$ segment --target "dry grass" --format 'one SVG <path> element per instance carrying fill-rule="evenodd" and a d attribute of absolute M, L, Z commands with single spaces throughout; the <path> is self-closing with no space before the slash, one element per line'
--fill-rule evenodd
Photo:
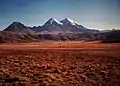
<path fill-rule="evenodd" d="M 69 86 L 120 86 L 120 45 L 119 43 L 113 44 L 104 44 L 97 42 L 74 42 L 76 41 L 70 42 L 59 42 L 48 41 L 44 42 L 25 43 L 13 44 L 1 44 L 0 47 L 0 80 L 1 86 L 4 84 L 13 85 L 13 84 L 17 86 Z"/>

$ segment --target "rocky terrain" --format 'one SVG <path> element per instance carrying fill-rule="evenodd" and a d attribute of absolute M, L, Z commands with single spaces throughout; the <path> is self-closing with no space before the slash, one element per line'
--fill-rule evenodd
<path fill-rule="evenodd" d="M 1 44 L 0 47 L 0 86 L 52 86 L 119 86 L 120 84 L 120 45 L 119 43 L 115 44 L 104 44 L 97 42 L 53 42 L 47 41 L 45 42 L 24 43 L 17 43 Z"/>

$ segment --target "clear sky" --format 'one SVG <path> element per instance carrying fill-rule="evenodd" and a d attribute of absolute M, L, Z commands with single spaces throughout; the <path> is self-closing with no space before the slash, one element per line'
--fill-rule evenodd
<path fill-rule="evenodd" d="M 18 21 L 24 23 L 25 25 L 32 26 L 36 26 L 43 25 L 50 17 L 55 18 L 58 20 L 68 17 L 79 23 L 84 26 L 89 28 L 108 29 L 120 29 L 120 0 L 0 0 L 0 28 L 4 29 L 6 27 L 10 24 L 15 21 Z"/>

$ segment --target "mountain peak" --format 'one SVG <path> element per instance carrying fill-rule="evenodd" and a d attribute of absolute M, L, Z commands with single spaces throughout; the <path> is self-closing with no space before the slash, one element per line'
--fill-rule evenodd
<path fill-rule="evenodd" d="M 15 25 L 22 24 L 23 26 L 23 24 L 17 21 L 14 22 L 10 25 Z"/>
<path fill-rule="evenodd" d="M 54 24 L 62 25 L 62 23 L 53 18 L 51 18 L 44 24 L 47 25 L 53 25 L 51 24 L 55 25 Z"/>
<path fill-rule="evenodd" d="M 57 19 L 51 18 L 48 20 L 55 20 Z"/>
<path fill-rule="evenodd" d="M 35 32 L 23 24 L 19 22 L 14 22 L 11 24 L 5 29 L 2 31 L 10 31 L 14 32 L 18 34 L 26 34 Z"/>
<path fill-rule="evenodd" d="M 20 26 L 25 27 L 24 24 L 23 24 L 19 22 L 16 21 L 14 22 L 9 26 L 16 27 L 22 27 Z"/>
<path fill-rule="evenodd" d="M 69 18 L 66 18 L 60 21 L 60 22 L 64 24 L 66 24 L 77 25 L 75 24 L 80 25 L 74 21 L 73 20 Z"/>
<path fill-rule="evenodd" d="M 69 18 L 65 18 L 64 20 L 70 21 L 74 21 L 73 20 Z"/>
<path fill-rule="evenodd" d="M 50 18 L 49 20 L 50 24 L 53 24 L 55 22 L 62 25 L 62 23 L 61 23 L 55 19 L 54 18 Z"/>
<path fill-rule="evenodd" d="M 17 21 L 12 22 L 15 24 L 16 23 L 21 23 Z"/>

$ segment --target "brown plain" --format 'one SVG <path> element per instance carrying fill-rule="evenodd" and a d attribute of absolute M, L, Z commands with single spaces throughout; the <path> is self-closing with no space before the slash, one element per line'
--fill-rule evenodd
<path fill-rule="evenodd" d="M 18 84 L 15 86 L 120 86 L 120 43 L 114 43 L 106 44 L 108 43 L 90 42 L 80 42 L 72 41 L 74 42 L 69 41 L 67 42 L 43 41 L 45 42 L 41 42 L 21 43 L 8 43 L 0 44 L 0 86 L 2 86 L 6 84 L 9 84 L 11 86 L 14 84 Z"/>

